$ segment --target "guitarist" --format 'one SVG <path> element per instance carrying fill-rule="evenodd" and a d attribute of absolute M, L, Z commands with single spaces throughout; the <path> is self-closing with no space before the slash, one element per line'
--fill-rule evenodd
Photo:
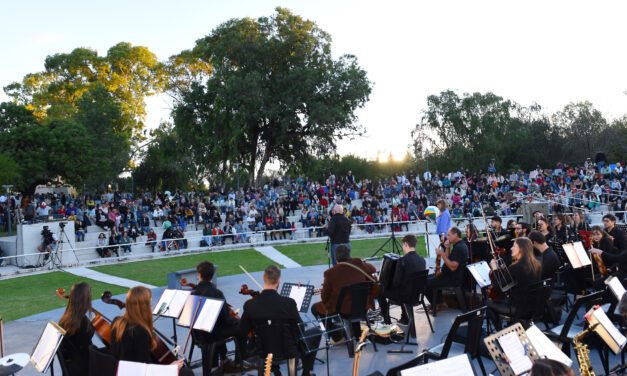
<path fill-rule="evenodd" d="M 311 312 L 317 318 L 322 318 L 336 314 L 336 307 L 340 292 L 343 287 L 362 282 L 368 282 L 372 280 L 370 276 L 376 272 L 376 268 L 372 265 L 364 262 L 358 258 L 350 258 L 350 249 L 344 244 L 336 246 L 335 255 L 338 264 L 329 269 L 324 272 L 324 280 L 321 295 L 321 302 L 312 305 Z M 343 300 L 342 312 L 347 313 L 350 311 L 351 303 L 350 295 Z M 332 341 L 337 342 L 342 340 L 338 331 L 332 332 Z M 329 319 L 324 325 L 329 329 L 334 328 L 333 324 Z M 356 335 L 360 332 L 359 323 L 356 323 L 356 327 L 353 331 Z M 369 305 L 374 309 L 374 302 L 369 300 Z"/>
<path fill-rule="evenodd" d="M 451 227 L 448 231 L 446 240 L 444 246 L 444 251 L 440 247 L 436 251 L 437 255 L 441 256 L 443 261 L 442 271 L 439 277 L 430 277 L 427 281 L 427 288 L 426 295 L 431 304 L 432 311 L 436 311 L 437 302 L 440 297 L 435 297 L 435 291 L 440 288 L 445 287 L 454 287 L 462 285 L 463 272 L 468 261 L 469 257 L 468 247 L 462 239 L 462 234 L 458 227 Z"/>
<path fill-rule="evenodd" d="M 417 243 L 417 238 L 411 234 L 404 236 L 401 242 L 404 256 L 397 261 L 391 288 L 382 289 L 378 298 L 382 316 L 385 324 L 390 324 L 389 307 L 388 299 L 398 302 L 406 300 L 411 297 L 412 292 L 411 289 L 411 282 L 410 277 L 413 273 L 422 271 L 426 269 L 426 263 L 423 257 L 422 257 L 415 252 L 415 248 Z M 405 325 L 409 322 L 406 310 L 402 309 L 402 316 L 398 324 Z"/>

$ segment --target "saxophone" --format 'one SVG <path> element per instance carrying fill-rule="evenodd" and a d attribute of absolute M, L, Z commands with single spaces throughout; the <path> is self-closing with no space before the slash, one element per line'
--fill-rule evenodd
<path fill-rule="evenodd" d="M 589 355 L 590 350 L 588 349 L 587 345 L 583 344 L 581 341 L 587 334 L 595 328 L 598 323 L 596 323 L 591 326 L 576 335 L 573 339 L 572 343 L 577 356 L 578 361 L 580 366 L 580 372 L 581 376 L 596 376 L 590 362 Z"/>

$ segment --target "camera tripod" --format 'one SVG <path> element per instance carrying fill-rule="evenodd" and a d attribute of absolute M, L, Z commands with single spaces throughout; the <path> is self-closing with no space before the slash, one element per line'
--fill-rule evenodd
<path fill-rule="evenodd" d="M 48 260 L 45 260 L 42 266 L 50 264 L 49 268 L 51 269 L 55 268 L 60 270 L 63 265 L 61 259 L 63 250 L 63 245 L 66 239 L 72 251 L 77 262 L 78 262 L 78 257 L 68 235 L 65 230 L 65 224 L 60 224 L 57 239 L 57 246 L 52 250 L 48 253 L 49 257 Z"/>
<path fill-rule="evenodd" d="M 386 246 L 391 242 L 392 244 L 392 250 L 391 252 L 402 256 L 402 247 L 399 242 L 395 235 L 395 224 L 394 217 L 392 214 L 391 219 L 391 228 L 392 232 L 390 237 L 374 252 L 370 258 L 377 256 L 379 252 L 384 251 Z"/>

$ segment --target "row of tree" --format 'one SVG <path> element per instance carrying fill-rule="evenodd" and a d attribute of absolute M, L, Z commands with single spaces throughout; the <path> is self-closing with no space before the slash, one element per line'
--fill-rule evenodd
<path fill-rule="evenodd" d="M 4 88 L 13 101 L 0 104 L 0 183 L 11 183 L 24 192 L 32 192 L 36 185 L 58 180 L 81 187 L 102 189 L 129 174 L 136 187 L 151 189 L 228 184 L 235 185 L 237 170 L 245 184 L 261 184 L 269 162 L 292 174 L 305 174 L 318 179 L 333 171 L 341 175 L 352 169 L 355 175 L 374 179 L 402 169 L 424 170 L 428 159 L 431 169 L 450 170 L 463 166 L 469 169 L 485 168 L 493 158 L 500 170 L 550 165 L 559 161 L 578 162 L 602 150 L 613 160 L 623 160 L 626 153 L 626 118 L 609 121 L 588 102 L 571 104 L 552 116 L 544 114 L 538 105 L 525 107 L 491 93 L 457 94 L 449 90 L 427 98 L 427 107 L 413 133 L 413 156 L 400 163 L 378 163 L 355 156 L 338 157 L 335 152 L 338 139 L 362 135 L 364 131 L 354 112 L 366 104 L 373 86 L 354 55 L 344 55 L 334 59 L 331 54 L 331 37 L 312 22 L 279 7 L 272 17 L 233 19 L 223 23 L 189 49 L 160 62 L 148 48 L 122 42 L 110 48 L 104 57 L 87 47 L 46 57 L 43 72 L 32 73 Z M 173 98 L 172 120 L 149 132 L 145 126 L 147 96 L 165 93 Z"/>

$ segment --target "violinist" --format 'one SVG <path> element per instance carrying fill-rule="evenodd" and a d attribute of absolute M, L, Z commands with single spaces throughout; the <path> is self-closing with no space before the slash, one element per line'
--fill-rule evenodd
<path fill-rule="evenodd" d="M 616 239 L 612 239 L 611 235 L 599 226 L 592 226 L 591 236 L 596 246 L 589 251 L 592 253 L 601 256 L 603 262 L 607 267 L 611 267 L 615 271 L 611 275 L 616 275 L 621 280 L 627 277 L 627 248 L 619 248 Z"/>
<path fill-rule="evenodd" d="M 71 375 L 88 375 L 89 346 L 92 344 L 92 338 L 95 331 L 94 327 L 86 315 L 91 312 L 92 295 L 90 285 L 85 282 L 80 282 L 72 286 L 67 306 L 65 311 L 59 320 L 59 324 L 66 332 L 60 347 L 62 353 L 68 369 Z"/>
<path fill-rule="evenodd" d="M 427 288 L 426 295 L 431 304 L 431 309 L 435 311 L 437 307 L 437 303 L 440 297 L 436 297 L 434 293 L 436 289 L 443 287 L 454 287 L 462 285 L 463 272 L 468 261 L 469 255 L 468 247 L 462 239 L 462 234 L 458 227 L 452 227 L 448 230 L 447 239 L 444 245 L 445 249 L 437 248 L 436 253 L 441 256 L 443 263 L 441 273 L 439 277 L 430 277 L 427 281 Z"/>
<path fill-rule="evenodd" d="M 516 238 L 512 247 L 512 255 L 517 261 L 508 267 L 509 271 L 516 284 L 510 291 L 509 299 L 504 299 L 496 301 L 487 300 L 488 312 L 488 316 L 493 323 L 497 331 L 502 329 L 501 321 L 497 319 L 499 314 L 507 315 L 511 317 L 516 316 L 524 316 L 532 306 L 528 300 L 528 286 L 532 284 L 540 281 L 542 270 L 542 265 L 534 256 L 532 241 L 527 238 Z M 491 268 L 495 271 L 497 267 L 495 259 L 491 263 Z"/>
<path fill-rule="evenodd" d="M 412 233 L 404 236 L 401 242 L 404 255 L 396 264 L 396 269 L 394 273 L 394 278 L 392 282 L 392 289 L 382 289 L 378 299 L 381 311 L 385 324 L 390 324 L 389 307 L 387 299 L 398 301 L 406 300 L 412 296 L 410 276 L 414 273 L 424 271 L 426 267 L 426 263 L 424 259 L 414 251 L 417 243 L 417 239 Z M 406 310 L 402 308 L 402 315 L 399 324 L 405 325 L 409 322 Z"/>
<path fill-rule="evenodd" d="M 194 338 L 200 342 L 206 344 L 224 339 L 230 337 L 235 336 L 236 342 L 235 364 L 226 359 L 227 349 L 225 344 L 218 347 L 217 352 L 224 363 L 224 370 L 233 373 L 239 372 L 241 370 L 247 370 L 251 368 L 242 361 L 242 352 L 245 347 L 245 337 L 239 335 L 239 319 L 230 315 L 228 311 L 227 304 L 224 294 L 212 283 L 212 279 L 215 272 L 215 267 L 210 261 L 202 261 L 196 266 L 199 282 L 197 286 L 193 288 L 192 295 L 196 295 L 210 298 L 214 298 L 224 300 L 225 302 L 219 315 L 212 333 L 208 333 L 200 330 L 194 330 Z M 203 351 L 203 373 L 207 370 L 207 374 L 211 371 L 212 364 L 204 364 L 211 360 L 205 358 L 209 356 L 208 352 Z M 201 347 L 205 349 L 206 345 Z"/>
<path fill-rule="evenodd" d="M 142 286 L 137 286 L 130 289 L 126 297 L 126 308 L 123 315 L 115 318 L 112 325 L 110 349 L 112 354 L 118 361 L 122 360 L 135 362 L 150 363 L 154 363 L 150 350 L 156 347 L 156 335 L 154 331 L 151 304 L 152 293 L 150 289 Z M 192 371 L 185 368 L 181 368 L 183 364 L 183 358 L 172 363 L 179 365 L 179 375 L 186 376 L 194 375 Z"/>
<path fill-rule="evenodd" d="M 495 236 L 495 239 L 504 234 L 505 232 L 502 227 L 502 220 L 500 216 L 496 215 L 491 218 L 490 225 L 490 227 L 493 232 Z"/>

